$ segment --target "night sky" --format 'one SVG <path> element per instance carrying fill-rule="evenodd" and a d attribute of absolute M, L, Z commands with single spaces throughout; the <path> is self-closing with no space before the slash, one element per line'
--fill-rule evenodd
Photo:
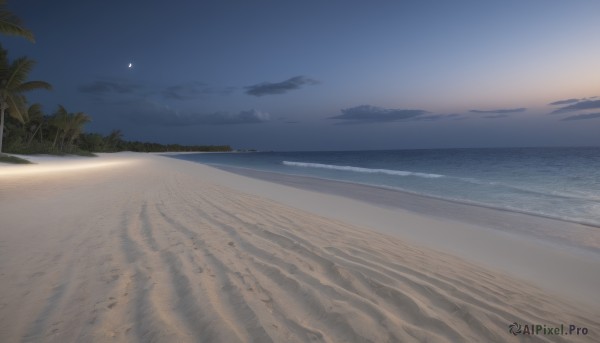
<path fill-rule="evenodd" d="M 40 102 L 50 114 L 62 103 L 71 112 L 85 111 L 94 119 L 85 129 L 106 134 L 112 129 L 122 129 L 126 139 L 187 144 L 229 144 L 236 148 L 256 148 L 266 150 L 347 150 L 468 147 L 600 145 L 600 60 L 600 1 L 505 0 L 501 1 L 291 1 L 106 0 L 102 1 L 62 0 L 9 0 L 8 6 L 36 35 L 35 45 L 22 38 L 0 37 L 11 59 L 24 55 L 38 61 L 30 79 L 47 81 L 55 87 L 51 92 L 38 91 L 28 94 L 29 102 Z"/>

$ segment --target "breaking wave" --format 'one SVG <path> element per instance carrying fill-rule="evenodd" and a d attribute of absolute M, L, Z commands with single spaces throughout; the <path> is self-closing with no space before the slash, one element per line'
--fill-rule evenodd
<path fill-rule="evenodd" d="M 380 169 L 375 169 L 359 167 L 349 166 L 343 166 L 324 164 L 303 162 L 287 161 L 282 161 L 284 165 L 297 167 L 314 168 L 348 171 L 362 173 L 378 174 L 382 174 L 398 176 L 414 176 L 428 178 L 437 178 L 444 177 L 444 175 L 436 174 L 414 172 L 398 170 Z"/>

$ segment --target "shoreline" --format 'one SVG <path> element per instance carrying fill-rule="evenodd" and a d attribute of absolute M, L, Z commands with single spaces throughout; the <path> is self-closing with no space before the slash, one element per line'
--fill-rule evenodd
<path fill-rule="evenodd" d="M 340 195 L 323 192 L 327 185 L 341 184 L 344 189 L 353 184 L 326 181 L 318 182 L 318 188 L 308 190 L 301 188 L 307 184 L 301 182 L 301 187 L 280 184 L 271 179 L 267 181 L 226 171 L 215 167 L 186 160 L 178 160 L 190 164 L 200 165 L 213 170 L 209 174 L 213 182 L 251 194 L 255 194 L 286 205 L 374 231 L 394 236 L 410 243 L 448 253 L 483 266 L 504 272 L 544 287 L 551 292 L 568 296 L 581 304 L 591 304 L 600 309 L 600 265 L 600 256 L 594 249 L 600 245 L 597 232 L 587 235 L 588 227 L 566 223 L 583 230 L 575 233 L 567 232 L 565 238 L 592 245 L 593 249 L 585 249 L 564 244 L 555 244 L 551 240 L 498 230 L 481 224 L 465 222 L 465 216 L 460 220 L 438 217 L 427 211 L 419 213 L 397 207 L 391 208 Z M 516 213 L 528 227 L 536 227 L 541 222 L 550 221 L 559 225 L 564 222 Z M 507 212 L 456 204 L 463 210 L 460 214 L 465 214 L 464 208 L 483 210 L 505 218 Z M 483 215 L 468 214 L 469 218 L 479 221 L 495 221 Z M 432 198 L 426 198 L 428 205 L 432 200 L 451 205 L 455 204 Z M 295 176 L 288 178 L 297 181 L 307 181 Z M 395 191 L 389 191 L 395 194 L 405 195 Z M 558 274 L 556 266 L 561 266 Z M 368 190 L 374 189 L 366 185 Z M 240 180 L 236 176 L 245 178 Z"/>
<path fill-rule="evenodd" d="M 567 250 L 551 249 L 536 241 L 523 240 L 483 227 L 397 209 L 390 209 L 339 196 L 314 192 L 238 175 L 201 164 L 156 155 L 121 153 L 100 155 L 83 168 L 71 168 L 85 163 L 62 160 L 60 172 L 47 170 L 48 164 L 29 166 L 30 174 L 0 175 L 0 315 L 0 340 L 5 341 L 203 341 L 245 342 L 254 340 L 279 342 L 334 341 L 509 341 L 508 325 L 513 322 L 558 324 L 571 323 L 588 328 L 591 334 L 582 340 L 594 341 L 600 331 L 600 300 L 596 291 L 600 280 L 600 265 Z M 488 262 L 498 259 L 514 268 L 508 270 Z M 442 247 L 454 247 L 456 254 Z"/>
<path fill-rule="evenodd" d="M 332 175 L 326 176 L 314 175 L 297 171 L 292 172 L 288 170 L 270 169 L 275 165 L 269 165 L 269 168 L 263 169 L 266 166 L 256 167 L 252 166 L 248 167 L 241 165 L 222 164 L 218 161 L 189 159 L 183 156 L 179 159 L 201 163 L 225 170 L 229 170 L 241 175 L 250 175 L 257 172 L 256 177 L 267 180 L 268 177 L 259 175 L 262 173 L 276 175 L 275 179 L 278 180 L 285 176 L 314 179 L 351 184 L 402 193 L 417 197 L 439 200 L 458 204 L 483 208 L 487 208 L 492 210 L 510 212 L 539 217 L 600 229 L 600 222 L 593 217 L 585 219 L 574 216 L 559 216 L 551 212 L 528 211 L 515 207 L 505 206 L 498 204 L 474 201 L 467 198 L 464 199 L 460 198 L 448 197 L 447 194 L 428 194 L 420 191 L 403 189 L 402 187 L 396 187 L 390 184 L 379 184 L 357 181 L 350 179 L 338 178 Z M 282 164 L 298 164 L 303 165 L 307 163 L 303 162 L 292 162 L 286 161 L 284 156 L 278 156 L 283 159 Z M 429 176 L 440 176 L 444 177 L 469 180 L 469 178 L 454 176 L 432 174 Z M 355 168 L 362 169 L 359 167 L 330 165 L 331 169 L 346 168 Z M 573 198 L 576 200 L 589 200 L 596 203 L 597 199 L 583 199 Z M 570 198 L 570 195 L 557 195 L 561 198 Z M 427 176 L 427 172 L 415 173 Z M 404 171 L 392 170 L 392 172 L 399 172 L 404 173 Z M 491 189 L 487 193 L 494 193 Z M 179 158 L 176 155 L 170 157 Z M 379 170 L 375 169 L 372 172 Z"/>
<path fill-rule="evenodd" d="M 448 199 L 381 186 L 307 176 L 266 171 L 249 168 L 207 164 L 195 162 L 236 174 L 305 190 L 345 197 L 392 209 L 398 209 L 407 210 L 418 214 L 425 215 L 493 228 L 504 232 L 524 235 L 560 245 L 565 244 L 571 247 L 600 255 L 600 226 L 589 223 L 573 221 L 534 213 L 494 207 L 483 204 L 473 203 L 452 199 Z"/>

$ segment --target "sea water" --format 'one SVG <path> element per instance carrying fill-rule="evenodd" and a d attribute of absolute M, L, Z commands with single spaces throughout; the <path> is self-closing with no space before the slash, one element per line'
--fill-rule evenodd
<path fill-rule="evenodd" d="M 600 148 L 596 147 L 572 148 L 505 148 L 483 149 L 443 149 L 364 151 L 223 153 L 177 155 L 177 158 L 213 165 L 241 167 L 265 171 L 336 180 L 388 188 L 455 201 L 507 210 L 522 212 L 596 226 L 600 226 Z"/>

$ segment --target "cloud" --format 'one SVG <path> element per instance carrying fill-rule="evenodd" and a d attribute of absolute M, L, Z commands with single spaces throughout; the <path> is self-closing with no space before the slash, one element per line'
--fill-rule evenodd
<path fill-rule="evenodd" d="M 223 112 L 217 112 L 205 114 L 179 111 L 161 103 L 145 100 L 140 101 L 122 102 L 117 105 L 121 114 L 120 117 L 140 125 L 182 126 L 205 125 L 224 125 L 247 124 L 255 124 L 268 122 L 271 119 L 269 113 L 254 109 L 243 111 L 237 113 Z"/>
<path fill-rule="evenodd" d="M 580 101 L 582 99 L 570 98 L 572 99 L 561 100 L 550 103 L 549 105 L 562 105 L 575 103 Z"/>
<path fill-rule="evenodd" d="M 495 119 L 506 118 L 510 116 L 507 114 L 497 114 L 493 115 L 484 116 L 481 118 L 490 119 Z"/>
<path fill-rule="evenodd" d="M 304 85 L 314 85 L 319 83 L 318 81 L 302 76 L 296 76 L 282 82 L 274 83 L 265 82 L 258 84 L 254 85 L 245 87 L 246 91 L 246 94 L 255 96 L 259 97 L 265 95 L 283 94 L 291 90 L 300 89 Z"/>
<path fill-rule="evenodd" d="M 172 86 L 167 88 L 162 91 L 162 94 L 165 98 L 175 100 L 193 100 L 205 95 L 227 95 L 232 93 L 235 89 L 235 87 L 225 87 L 219 88 L 215 87 L 211 87 L 203 83 L 197 82 L 191 83 Z"/>
<path fill-rule="evenodd" d="M 266 112 L 261 111 L 254 109 L 242 111 L 236 114 L 232 114 L 225 112 L 216 112 L 212 114 L 208 115 L 201 115 L 196 117 L 196 120 L 201 124 L 219 125 L 240 124 L 251 124 L 262 123 L 266 122 L 270 120 L 270 114 Z"/>
<path fill-rule="evenodd" d="M 98 80 L 88 84 L 82 85 L 77 88 L 80 92 L 98 95 L 106 94 L 111 93 L 126 94 L 130 94 L 135 92 L 143 88 L 143 86 L 138 84 L 133 83 L 126 81 L 116 81 Z"/>
<path fill-rule="evenodd" d="M 524 108 L 515 108 L 513 109 L 505 109 L 485 110 L 480 110 L 474 109 L 476 110 L 470 110 L 469 112 L 473 113 L 484 114 L 500 114 L 517 113 L 524 112 L 528 109 Z"/>
<path fill-rule="evenodd" d="M 592 113 L 588 114 L 582 114 L 570 116 L 565 118 L 561 119 L 561 121 L 565 121 L 582 120 L 586 120 L 591 119 L 600 118 L 600 113 Z"/>
<path fill-rule="evenodd" d="M 595 109 L 600 108 L 600 100 L 587 100 L 585 101 L 581 101 L 574 104 L 563 107 L 556 110 L 551 113 L 553 114 L 562 113 L 575 111 L 584 110 Z"/>
<path fill-rule="evenodd" d="M 419 116 L 411 118 L 410 120 L 419 121 L 437 121 L 439 120 L 452 118 L 456 119 L 460 119 L 462 116 L 459 114 L 435 114 L 433 115 Z"/>
<path fill-rule="evenodd" d="M 344 120 L 348 122 L 357 123 L 391 122 L 395 121 L 425 119 L 428 117 L 421 117 L 430 112 L 424 110 L 412 109 L 387 109 L 369 105 L 361 105 L 355 107 L 341 110 L 342 114 L 337 116 L 329 117 L 332 119 Z"/>

